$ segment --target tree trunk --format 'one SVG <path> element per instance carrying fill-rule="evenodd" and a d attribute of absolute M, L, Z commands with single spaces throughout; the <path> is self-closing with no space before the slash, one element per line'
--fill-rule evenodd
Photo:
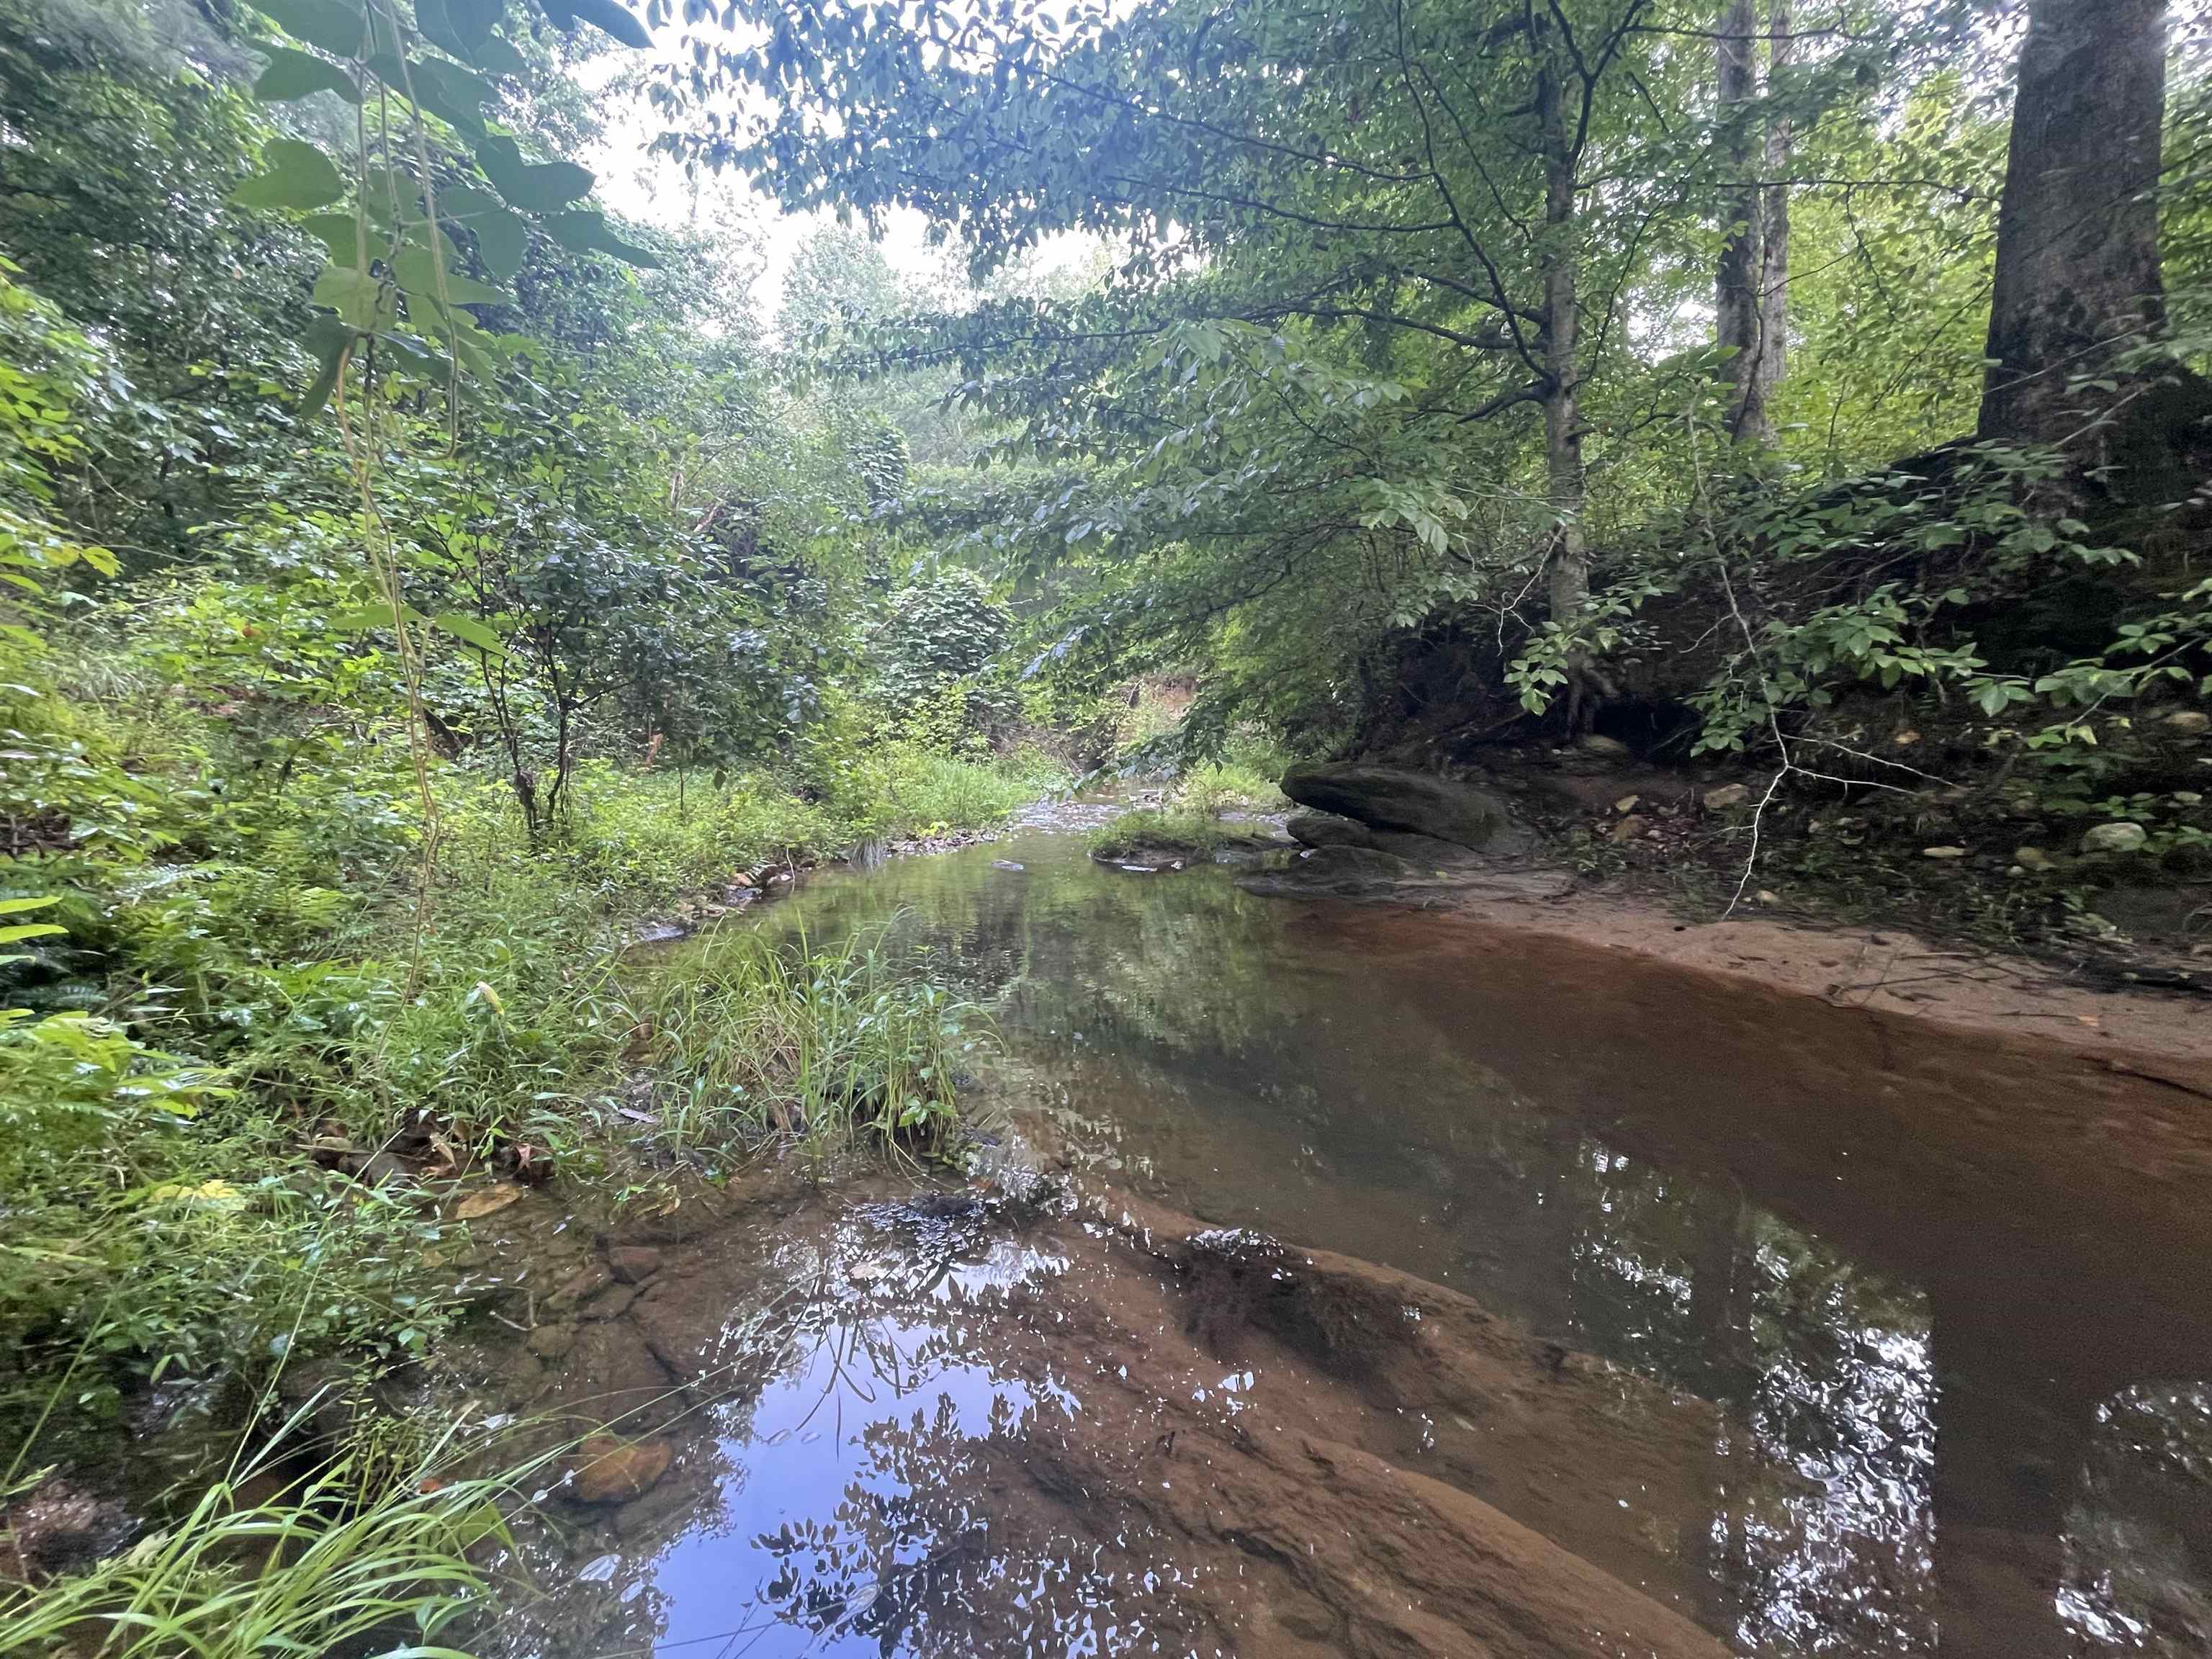
<path fill-rule="evenodd" d="M 1581 612 L 1589 593 L 1589 560 L 1583 520 L 1587 483 L 1578 402 L 1579 259 L 1576 220 L 1577 157 L 1563 104 L 1563 77 L 1547 59 L 1540 64 L 1536 97 L 1547 177 L 1546 222 L 1542 249 L 1546 317 L 1546 444 L 1547 501 L 1554 523 L 1547 591 L 1552 619 L 1564 623 Z M 1578 685 L 1570 690 L 1571 705 L 1578 702 Z"/>
<path fill-rule="evenodd" d="M 1730 432 L 1739 440 L 1762 441 L 1756 404 L 1760 320 L 1759 249 L 1760 193 L 1753 175 L 1754 163 L 1747 110 L 1754 94 L 1756 15 L 1753 0 L 1729 0 L 1722 15 L 1717 45 L 1717 78 L 1721 161 L 1726 176 L 1720 203 L 1725 235 L 1717 266 L 1716 343 L 1723 355 L 1722 374 L 1729 388 L 1728 418 Z"/>
<path fill-rule="evenodd" d="M 2020 443 L 2059 442 L 2094 420 L 2102 396 L 2074 392 L 2069 381 L 2097 372 L 2118 346 L 2156 326 L 2162 317 L 2157 201 L 2165 84 L 2166 0 L 2030 0 L 2028 32 L 2021 53 L 1999 228 L 1988 356 L 1990 360 L 1978 424 L 1984 439 Z"/>
<path fill-rule="evenodd" d="M 1795 134 L 1789 116 L 1778 112 L 1770 117 L 1765 143 L 1759 235 L 1760 256 L 1756 358 L 1747 388 L 1743 423 L 1739 434 L 1755 433 L 1760 441 L 1771 446 L 1775 436 L 1770 405 L 1786 369 L 1787 292 L 1790 260 L 1790 191 L 1786 182 Z M 1767 91 L 1770 100 L 1775 96 L 1775 77 L 1790 62 L 1794 45 L 1791 0 L 1772 0 L 1769 22 L 1770 52 Z"/>

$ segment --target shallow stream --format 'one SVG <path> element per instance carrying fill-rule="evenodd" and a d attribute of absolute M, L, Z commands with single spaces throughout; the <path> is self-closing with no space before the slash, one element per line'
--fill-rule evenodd
<path fill-rule="evenodd" d="M 672 1470 L 648 1496 L 541 1548 L 542 1607 L 514 1627 L 518 1651 L 715 1659 L 800 1655 L 1656 1651 L 1589 1632 L 1482 1638 L 1450 1615 L 1430 1635 L 1346 1613 L 1322 1571 L 1232 1515 L 1239 1490 L 1287 1512 L 1299 1494 L 1176 1462 L 1178 1422 L 1247 1443 L 1288 1419 L 1480 1499 L 1741 1655 L 2048 1655 L 2212 1652 L 2212 1236 L 2202 1102 L 2045 1048 L 2008 1046 L 1441 915 L 1249 896 L 1222 869 L 1143 875 L 1093 865 L 1077 836 L 1032 828 L 992 845 L 816 878 L 792 899 L 742 924 L 829 937 L 877 926 L 996 1018 L 1004 1048 L 978 1091 L 1063 1146 L 1079 1189 L 1117 1189 L 1220 1229 L 1249 1229 L 1462 1292 L 1589 1379 L 1589 1436 L 1422 1406 L 1386 1375 L 1352 1372 L 1270 1336 L 1240 1344 L 1154 1307 L 1141 1274 L 1095 1265 L 1098 1224 L 1018 1225 L 887 1193 L 750 1218 L 724 1238 L 690 1242 L 672 1288 L 584 1331 L 571 1374 L 619 1394 L 625 1342 L 651 1350 L 669 1373 L 726 1360 L 728 1387 L 689 1395 Z M 1213 1480 L 1202 1522 L 1140 1487 Z M 1437 1602 L 1408 1568 L 1405 1619 Z M 1102 1468 L 1127 1474 L 1115 1504 L 1095 1488 Z M 1133 1380 L 1129 1342 L 1158 1336 Z"/>

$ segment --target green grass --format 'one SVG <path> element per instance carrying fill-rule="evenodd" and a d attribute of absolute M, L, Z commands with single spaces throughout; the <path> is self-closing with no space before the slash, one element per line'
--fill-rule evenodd
<path fill-rule="evenodd" d="M 269 1496 L 258 1470 L 243 1468 L 211 1482 L 187 1511 L 119 1554 L 32 1586 L 0 1586 L 0 1652 L 49 1659 L 262 1659 L 272 1653 L 313 1655 L 374 1650 L 441 1659 L 465 1659 L 465 1652 L 440 1639 L 489 1597 L 490 1581 L 471 1556 L 508 1538 L 502 1510 L 544 1458 L 491 1477 L 460 1477 L 449 1441 L 440 1440 L 419 1463 L 365 1490 L 369 1473 L 348 1458 Z"/>
<path fill-rule="evenodd" d="M 1212 817 L 1228 811 L 1269 812 L 1282 811 L 1290 805 L 1275 784 L 1282 769 L 1279 765 L 1264 770 L 1253 766 L 1226 762 L 1194 769 L 1183 775 L 1174 794 L 1177 806 Z"/>
<path fill-rule="evenodd" d="M 1108 860 L 1130 857 L 1141 854 L 1167 853 L 1200 860 L 1223 850 L 1255 849 L 1275 843 L 1272 832 L 1265 825 L 1224 822 L 1208 813 L 1182 807 L 1161 811 L 1138 811 L 1127 813 L 1091 834 L 1087 843 L 1093 855 Z"/>
<path fill-rule="evenodd" d="M 957 1127 L 955 1076 L 990 1036 L 982 1011 L 892 962 L 880 936 L 813 948 L 804 938 L 783 945 L 750 933 L 719 937 L 681 970 L 649 981 L 630 1007 L 634 1054 L 653 1083 L 653 1107 L 664 1135 L 678 1144 L 772 1133 L 830 1147 L 866 1143 L 896 1152 L 940 1156 L 951 1150 Z"/>

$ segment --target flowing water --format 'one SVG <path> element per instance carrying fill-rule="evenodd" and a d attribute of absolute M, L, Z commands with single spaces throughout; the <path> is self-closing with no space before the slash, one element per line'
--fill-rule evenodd
<path fill-rule="evenodd" d="M 994 1011 L 1005 1048 L 982 1092 L 1056 1128 L 1084 1185 L 1108 1183 L 1222 1228 L 1249 1229 L 1449 1286 L 1547 1340 L 1664 1386 L 1608 1405 L 1615 1418 L 1702 1401 L 1696 1480 L 1663 1494 L 1592 1457 L 1507 1455 L 1468 1421 L 1361 1411 L 1362 1443 L 1400 1468 L 1435 1470 L 1747 1654 L 2173 1654 L 2212 1651 L 2212 1226 L 2201 1101 L 2048 1050 L 1978 1041 L 1577 945 L 1412 912 L 1252 897 L 1220 869 L 1145 875 L 1093 865 L 1077 836 L 1031 829 L 993 845 L 818 878 L 750 925 L 823 937 L 884 925 L 940 980 Z M 569 1584 L 548 1645 L 562 1655 L 1080 1654 L 1334 1651 L 1326 1619 L 1278 1645 L 1177 1617 L 1178 1587 L 1243 1571 L 1139 1516 L 1086 1531 L 1083 1494 L 1022 1480 L 1021 1460 L 1108 1408 L 1092 1402 L 1129 1382 L 1071 1310 L 1116 1292 L 1082 1288 L 1081 1242 L 1019 1241 L 980 1219 L 857 1204 L 815 1228 L 760 1220 L 693 1267 L 729 1314 L 717 1341 L 752 1356 L 744 1382 L 698 1412 L 665 1489 L 565 1545 Z M 1200 1352 L 1146 1389 L 1258 1423 L 1268 1376 Z M 796 1310 L 766 1347 L 746 1346 L 767 1306 Z"/>

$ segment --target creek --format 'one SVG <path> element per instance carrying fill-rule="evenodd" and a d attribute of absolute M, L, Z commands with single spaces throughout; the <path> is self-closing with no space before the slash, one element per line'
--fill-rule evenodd
<path fill-rule="evenodd" d="M 1038 824 L 988 846 L 816 877 L 792 898 L 740 923 L 823 939 L 874 927 L 996 1018 L 1003 1051 L 978 1067 L 988 1119 L 1041 1146 L 1079 1203 L 1031 1210 L 869 1182 L 835 1196 L 778 1188 L 713 1230 L 639 1234 L 665 1265 L 561 1347 L 540 1395 L 575 1411 L 642 1402 L 673 1463 L 641 1496 L 532 1535 L 523 1550 L 538 1592 L 504 1630 L 516 1654 L 672 1656 L 1540 1653 L 2177 1655 L 2212 1650 L 2212 1146 L 2199 1100 L 2045 1044 L 1984 1040 L 1462 918 L 1249 896 L 1221 868 L 1146 875 L 1095 865 L 1064 826 Z"/>

